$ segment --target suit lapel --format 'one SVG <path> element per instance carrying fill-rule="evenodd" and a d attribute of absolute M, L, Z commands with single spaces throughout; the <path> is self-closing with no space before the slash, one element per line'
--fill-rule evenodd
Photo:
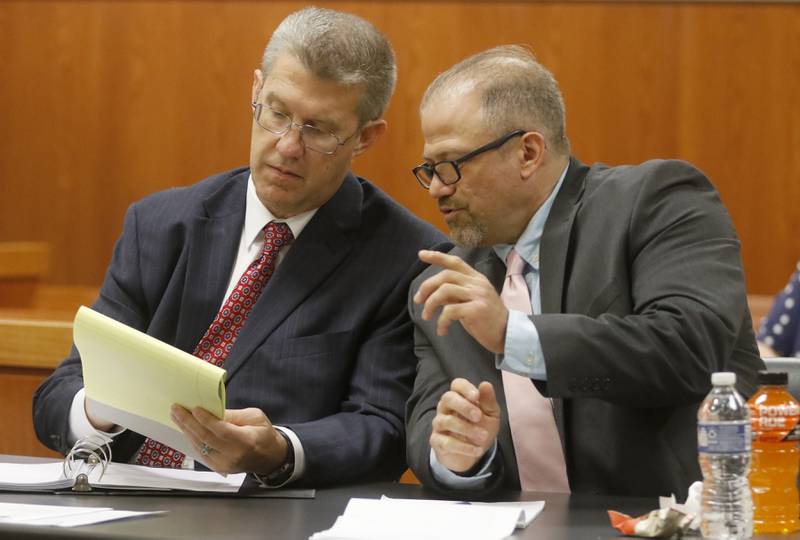
<path fill-rule="evenodd" d="M 231 379 L 256 348 L 267 339 L 284 320 L 342 263 L 353 248 L 349 232 L 359 226 L 361 220 L 362 190 L 354 176 L 349 173 L 339 191 L 324 205 L 317 212 L 291 247 L 286 256 L 273 274 L 249 316 L 226 361 L 227 379 Z"/>
<path fill-rule="evenodd" d="M 192 352 L 206 331 L 216 315 L 223 300 L 238 249 L 243 224 L 247 183 L 250 170 L 245 170 L 229 179 L 221 188 L 204 202 L 207 215 L 197 217 L 194 225 L 188 227 L 190 236 L 187 240 L 189 251 L 175 342 L 177 347 Z"/>
<path fill-rule="evenodd" d="M 585 179 L 589 169 L 575 158 L 571 156 L 567 174 L 546 222 L 541 242 L 540 253 L 540 288 L 542 313 L 563 313 L 564 288 L 566 279 L 568 254 L 571 250 L 572 231 L 575 218 L 580 209 L 585 185 Z M 565 432 L 565 418 L 564 401 L 559 398 L 552 398 L 553 411 L 569 474 L 569 455 Z M 549 395 L 546 382 L 536 381 L 537 388 L 545 395 Z"/>
<path fill-rule="evenodd" d="M 486 277 L 494 287 L 499 294 L 502 289 L 505 272 L 505 265 L 496 254 L 493 248 L 479 248 L 471 251 L 464 257 L 467 262 Z"/>
<path fill-rule="evenodd" d="M 567 269 L 567 258 L 570 251 L 571 233 L 575 217 L 579 209 L 584 188 L 585 177 L 589 169 L 575 158 L 571 157 L 566 177 L 556 198 L 545 225 L 540 248 L 540 285 L 542 313 L 562 313 L 563 305 L 565 276 Z"/>

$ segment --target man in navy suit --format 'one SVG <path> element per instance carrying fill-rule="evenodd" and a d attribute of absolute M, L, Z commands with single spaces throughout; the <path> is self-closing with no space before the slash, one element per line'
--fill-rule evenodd
<path fill-rule="evenodd" d="M 369 149 L 387 127 L 382 117 L 394 87 L 396 71 L 392 47 L 372 25 L 356 16 L 311 7 L 288 16 L 273 33 L 253 82 L 250 166 L 213 176 L 192 186 L 153 194 L 131 206 L 94 309 L 191 353 L 198 344 L 245 272 L 262 253 L 267 223 L 284 223 L 294 240 L 277 255 L 277 264 L 224 359 L 229 410 L 221 420 L 204 411 L 173 406 L 172 418 L 214 470 L 221 472 L 252 472 L 271 487 L 295 481 L 310 486 L 398 477 L 405 467 L 403 411 L 415 371 L 411 322 L 404 306 L 409 284 L 421 269 L 416 252 L 443 242 L 443 235 L 409 213 L 367 181 L 350 173 L 351 159 Z M 114 460 L 141 462 L 145 438 L 102 419 L 85 399 L 80 356 L 74 346 L 70 355 L 41 386 L 34 397 L 34 423 L 41 442 L 63 453 L 79 438 L 99 431 L 113 437 Z M 171 465 L 191 466 L 191 460 L 175 458 Z"/>

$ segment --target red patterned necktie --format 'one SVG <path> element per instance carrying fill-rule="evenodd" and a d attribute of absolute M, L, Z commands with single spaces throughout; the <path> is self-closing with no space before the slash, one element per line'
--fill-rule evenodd
<path fill-rule="evenodd" d="M 293 240 L 293 234 L 286 223 L 270 222 L 264 229 L 264 244 L 259 258 L 253 261 L 242 275 L 194 351 L 194 355 L 222 368 L 222 366 L 267 281 L 273 273 L 279 252 Z M 134 463 L 151 467 L 180 468 L 185 457 L 183 453 L 148 437 L 137 453 Z"/>
<path fill-rule="evenodd" d="M 529 378 L 502 369 L 502 378 L 506 399 L 507 411 L 517 462 L 521 488 L 525 491 L 569 492 L 565 461 L 550 400 L 541 395 Z M 513 248 L 507 256 L 507 268 L 506 279 L 501 294 L 501 298 L 507 307 L 530 315 L 532 311 L 530 292 L 523 276 L 525 262 Z"/>

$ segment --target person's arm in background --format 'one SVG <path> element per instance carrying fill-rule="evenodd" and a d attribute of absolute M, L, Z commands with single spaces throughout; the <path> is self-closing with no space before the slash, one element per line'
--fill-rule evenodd
<path fill-rule="evenodd" d="M 757 337 L 760 355 L 764 357 L 787 356 L 795 356 L 800 354 L 800 262 L 784 289 L 776 296 L 771 309 L 768 315 L 761 324 Z"/>

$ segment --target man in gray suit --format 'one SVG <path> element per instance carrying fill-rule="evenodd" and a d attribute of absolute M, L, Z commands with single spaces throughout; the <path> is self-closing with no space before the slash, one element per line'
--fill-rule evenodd
<path fill-rule="evenodd" d="M 710 387 L 710 373 L 724 370 L 737 372 L 739 389 L 746 394 L 754 389 L 756 371 L 764 366 L 757 354 L 746 300 L 738 238 L 714 187 L 699 170 L 684 162 L 655 160 L 636 166 L 585 165 L 570 155 L 562 98 L 553 76 L 523 48 L 513 46 L 490 49 L 465 60 L 439 76 L 428 88 L 420 108 L 425 143 L 424 162 L 413 173 L 436 201 L 457 246 L 450 254 L 423 251 L 419 258 L 433 265 L 413 281 L 408 305 L 414 323 L 418 373 L 407 408 L 408 462 L 422 483 L 463 496 L 502 488 L 635 495 L 684 495 L 689 485 L 700 477 L 696 449 L 696 411 Z"/>
<path fill-rule="evenodd" d="M 226 369 L 228 409 L 221 420 L 204 411 L 173 407 L 172 417 L 212 468 L 220 472 L 253 472 L 267 485 L 278 486 L 293 481 L 312 486 L 398 477 L 405 467 L 403 409 L 413 381 L 412 327 L 405 306 L 408 285 L 422 268 L 416 253 L 446 240 L 443 235 L 398 205 L 369 182 L 349 172 L 352 159 L 372 146 L 387 126 L 381 118 L 394 88 L 396 69 L 390 44 L 371 24 L 355 16 L 312 7 L 288 16 L 273 34 L 253 79 L 250 167 L 217 174 L 190 187 L 160 192 L 132 205 L 94 309 L 179 348 L 205 357 Z M 101 431 L 113 437 L 114 459 L 154 466 L 192 466 L 182 453 L 105 421 L 85 405 L 80 357 L 76 348 L 38 390 L 34 399 L 34 422 L 40 441 L 65 453 L 77 438 Z"/>

